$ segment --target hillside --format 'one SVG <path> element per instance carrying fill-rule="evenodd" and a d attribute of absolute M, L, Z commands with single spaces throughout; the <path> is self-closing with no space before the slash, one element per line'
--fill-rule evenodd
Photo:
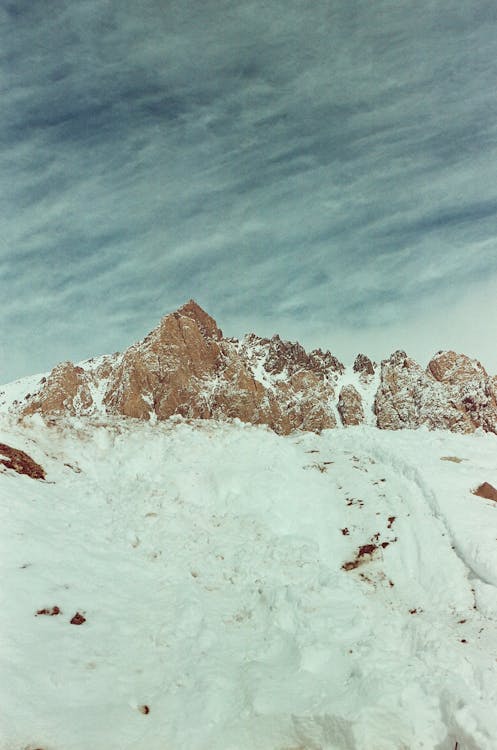
<path fill-rule="evenodd" d="M 115 417 L 59 417 L 47 426 L 36 413 L 19 423 L 13 415 L 0 417 L 1 442 L 25 452 L 46 471 L 46 479 L 32 479 L 0 464 L 2 606 L 0 610 L 1 656 L 2 750 L 392 750 L 494 750 L 497 745 L 497 582 L 496 503 L 475 496 L 470 491 L 485 480 L 497 487 L 496 438 L 493 434 L 460 435 L 437 431 L 390 431 L 364 426 L 280 436 L 262 426 L 178 418 L 160 423 Z"/>

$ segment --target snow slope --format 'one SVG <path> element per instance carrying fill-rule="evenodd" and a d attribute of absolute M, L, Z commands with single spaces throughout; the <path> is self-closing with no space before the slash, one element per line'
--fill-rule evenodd
<path fill-rule="evenodd" d="M 0 386 L 0 413 L 6 412 L 18 403 L 24 401 L 27 394 L 33 394 L 38 392 L 41 386 L 41 382 L 42 378 L 46 377 L 48 373 L 44 373 L 25 377 Z"/>
<path fill-rule="evenodd" d="M 2 415 L 0 441 L 26 451 L 48 471 L 45 483 L 6 470 L 0 473 L 1 586 L 0 629 L 0 750 L 402 750 L 494 750 L 497 746 L 497 505 L 473 496 L 469 490 L 485 480 L 497 485 L 497 437 L 486 434 L 467 436 L 436 432 L 391 432 L 365 427 L 280 437 L 265 428 L 213 422 L 188 423 L 177 420 L 154 424 L 132 420 L 62 421 L 48 429 L 38 417 L 19 424 Z M 78 611 L 86 620 L 79 626 L 69 622 Z M 52 616 L 35 613 L 55 607 L 61 612 Z"/>

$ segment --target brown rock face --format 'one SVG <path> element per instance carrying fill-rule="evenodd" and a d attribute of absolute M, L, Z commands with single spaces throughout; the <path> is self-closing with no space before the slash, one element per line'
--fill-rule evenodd
<path fill-rule="evenodd" d="M 337 407 L 344 426 L 352 426 L 362 424 L 365 418 L 362 399 L 359 393 L 353 385 L 346 385 L 341 388 Z"/>
<path fill-rule="evenodd" d="M 19 414 L 68 415 L 85 416 L 104 413 L 140 419 L 164 420 L 176 414 L 189 418 L 216 419 L 237 418 L 247 423 L 267 425 L 282 435 L 297 429 L 316 431 L 336 427 L 334 401 L 338 379 L 345 371 L 343 364 L 329 352 L 318 349 L 308 352 L 298 343 L 283 341 L 278 335 L 269 339 L 250 334 L 240 341 L 225 338 L 214 320 L 192 300 L 163 319 L 158 326 L 140 342 L 130 347 L 122 354 L 90 360 L 83 369 L 68 362 L 58 365 L 41 384 L 41 389 L 14 410 Z M 378 426 L 383 429 L 417 428 L 421 425 L 461 432 L 472 432 L 477 428 L 497 432 L 497 377 L 490 379 L 480 363 L 453 352 L 439 352 L 424 370 L 404 352 L 398 351 L 381 364 L 380 384 L 375 397 L 374 408 Z M 364 406 L 359 392 L 351 384 L 342 386 L 337 409 L 345 426 L 364 422 Z M 369 358 L 360 353 L 353 364 L 362 385 L 370 384 L 376 368 Z"/>
<path fill-rule="evenodd" d="M 441 351 L 436 354 L 428 364 L 427 371 L 438 381 L 452 386 L 454 385 L 459 386 L 464 383 L 471 382 L 482 377 L 488 377 L 486 372 L 480 362 L 471 359 L 463 354 L 458 354 L 452 351 Z"/>
<path fill-rule="evenodd" d="M 273 336 L 272 339 L 259 339 L 256 335 L 250 334 L 252 342 L 256 341 L 267 345 L 267 351 L 264 368 L 269 374 L 278 375 L 284 373 L 290 376 L 302 370 L 311 371 L 323 376 L 331 372 L 342 373 L 345 369 L 343 364 L 328 351 L 324 352 L 320 349 L 313 350 L 309 353 L 298 343 L 282 341 L 278 335 Z"/>
<path fill-rule="evenodd" d="M 309 363 L 309 357 L 303 347 L 299 343 L 283 342 L 277 334 L 270 340 L 267 355 L 264 367 L 267 372 L 273 374 L 280 374 L 285 371 L 290 375 L 306 367 Z"/>
<path fill-rule="evenodd" d="M 190 318 L 194 321 L 201 332 L 205 337 L 219 341 L 221 341 L 223 337 L 221 329 L 218 328 L 216 323 L 213 318 L 208 315 L 194 300 L 191 300 L 184 305 L 175 313 L 172 314 L 175 316 L 185 316 Z"/>
<path fill-rule="evenodd" d="M 473 429 L 481 427 L 486 431 L 497 432 L 497 403 L 494 385 L 495 379 L 490 378 L 484 368 L 479 361 L 471 359 L 465 355 L 449 351 L 447 352 L 439 352 L 429 363 L 428 370 L 437 380 L 445 385 L 449 401 L 460 411 L 471 424 Z"/>
<path fill-rule="evenodd" d="M 221 359 L 221 333 L 212 319 L 192 301 L 162 320 L 158 327 L 141 342 L 129 348 L 124 354 L 110 376 L 104 402 L 109 412 L 146 420 L 154 412 L 158 419 L 166 419 L 173 414 L 201 418 L 208 415 L 207 397 L 202 388 L 202 382 L 215 374 Z"/>
<path fill-rule="evenodd" d="M 487 482 L 484 482 L 472 493 L 482 498 L 491 500 L 497 502 L 497 490 L 494 486 Z"/>
<path fill-rule="evenodd" d="M 178 310 L 163 318 L 159 325 L 142 341 L 132 346 L 119 356 L 105 358 L 92 367 L 90 362 L 85 370 L 68 363 L 58 365 L 43 384 L 41 389 L 22 410 L 23 416 L 38 412 L 47 415 L 89 415 L 101 409 L 94 396 L 105 385 L 103 407 L 108 414 L 144 419 L 164 420 L 175 414 L 190 418 L 235 418 L 255 424 L 266 424 L 279 433 L 286 434 L 298 428 L 318 431 L 337 425 L 331 406 L 334 395 L 333 385 L 337 372 L 343 371 L 343 365 L 329 352 L 318 350 L 308 353 L 298 344 L 282 341 L 277 335 L 270 340 L 251 335 L 241 342 L 224 338 L 215 321 L 192 300 Z"/>
<path fill-rule="evenodd" d="M 489 392 L 492 398 L 497 402 L 497 375 L 494 376 L 489 378 L 488 384 L 489 386 Z"/>
<path fill-rule="evenodd" d="M 163 319 L 158 327 L 141 342 L 126 351 L 110 377 L 104 401 L 108 412 L 144 419 L 155 417 L 161 421 L 177 413 L 190 418 L 235 418 L 255 424 L 266 424 L 279 433 L 285 434 L 300 427 L 317 431 L 337 425 L 328 403 L 334 392 L 326 376 L 326 364 L 334 364 L 332 355 L 316 351 L 308 355 L 300 345 L 284 342 L 277 336 L 270 340 L 251 335 L 242 343 L 224 338 L 215 322 L 195 302 L 191 302 Z M 256 366 L 260 372 L 259 379 L 254 375 Z"/>
<path fill-rule="evenodd" d="M 418 404 L 422 390 L 425 386 L 425 376 L 420 366 L 408 357 L 404 351 L 398 350 L 381 363 L 381 375 L 380 384 L 375 397 L 374 409 L 377 419 L 377 425 L 382 429 L 400 429 L 404 427 L 417 428 L 421 423 L 418 412 Z"/>
<path fill-rule="evenodd" d="M 0 463 L 7 468 L 12 469 L 20 474 L 26 475 L 34 479 L 45 479 L 45 472 L 43 468 L 32 459 L 29 455 L 22 451 L 11 447 L 7 445 L 0 443 Z"/>
<path fill-rule="evenodd" d="M 323 430 L 336 427 L 336 420 L 331 408 L 331 404 L 334 397 L 334 387 L 325 376 L 312 371 L 303 371 L 293 375 L 288 386 L 279 384 L 276 398 L 283 404 L 287 403 L 285 415 L 285 408 L 281 408 L 282 418 L 286 416 L 286 423 L 285 434 L 299 428 L 319 433 Z"/>
<path fill-rule="evenodd" d="M 93 401 L 89 386 L 91 377 L 80 367 L 75 366 L 70 362 L 65 362 L 58 365 L 53 369 L 42 388 L 23 410 L 23 414 L 27 415 L 39 412 L 43 414 L 86 414 L 90 413 Z"/>
<path fill-rule="evenodd" d="M 487 431 L 497 431 L 497 407 L 491 381 L 480 363 L 453 352 L 439 352 L 431 361 L 425 371 L 403 352 L 398 351 L 382 363 L 381 378 L 374 405 L 378 426 L 383 429 L 417 428 L 423 424 L 433 429 L 448 429 L 456 432 L 469 433 L 480 427 Z"/>
<path fill-rule="evenodd" d="M 361 375 L 366 377 L 374 374 L 375 370 L 372 361 L 366 355 L 362 354 L 358 354 L 354 362 L 353 368 L 354 372 L 360 373 Z"/>

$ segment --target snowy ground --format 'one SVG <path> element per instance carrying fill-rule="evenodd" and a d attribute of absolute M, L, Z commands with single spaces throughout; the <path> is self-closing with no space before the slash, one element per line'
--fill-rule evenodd
<path fill-rule="evenodd" d="M 496 750 L 497 734 L 497 504 L 473 496 L 469 490 L 485 480 L 497 485 L 497 437 L 489 435 L 461 436 L 426 432 L 385 432 L 368 427 L 280 437 L 263 428 L 212 423 L 152 425 L 128 420 L 89 425 L 76 420 L 48 428 L 37 417 L 21 426 L 0 416 L 0 441 L 26 451 L 48 471 L 46 483 L 5 471 L 0 474 L 1 585 L 0 630 L 0 750 L 367 750 L 466 750 Z M 86 620 L 79 626 L 69 622 L 78 611 Z M 35 614 L 58 606 L 59 615 Z"/>

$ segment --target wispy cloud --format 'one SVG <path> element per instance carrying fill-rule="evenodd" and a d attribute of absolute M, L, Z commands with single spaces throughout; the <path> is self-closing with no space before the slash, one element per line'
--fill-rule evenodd
<path fill-rule="evenodd" d="M 5 3 L 0 12 L 2 119 L 0 126 L 0 381 L 52 366 L 56 361 L 124 347 L 155 324 L 160 316 L 194 295 L 232 335 L 255 329 L 267 334 L 279 329 L 284 335 L 333 348 L 346 357 L 362 347 L 378 358 L 400 343 L 422 358 L 446 343 L 438 341 L 444 328 L 449 345 L 479 356 L 496 370 L 497 312 L 491 298 L 481 302 L 497 280 L 497 100 L 494 93 L 497 74 L 497 10 L 494 3 L 366 2 L 247 1 L 160 2 L 43 1 Z M 441 319 L 458 322 L 459 333 L 440 325 Z"/>

